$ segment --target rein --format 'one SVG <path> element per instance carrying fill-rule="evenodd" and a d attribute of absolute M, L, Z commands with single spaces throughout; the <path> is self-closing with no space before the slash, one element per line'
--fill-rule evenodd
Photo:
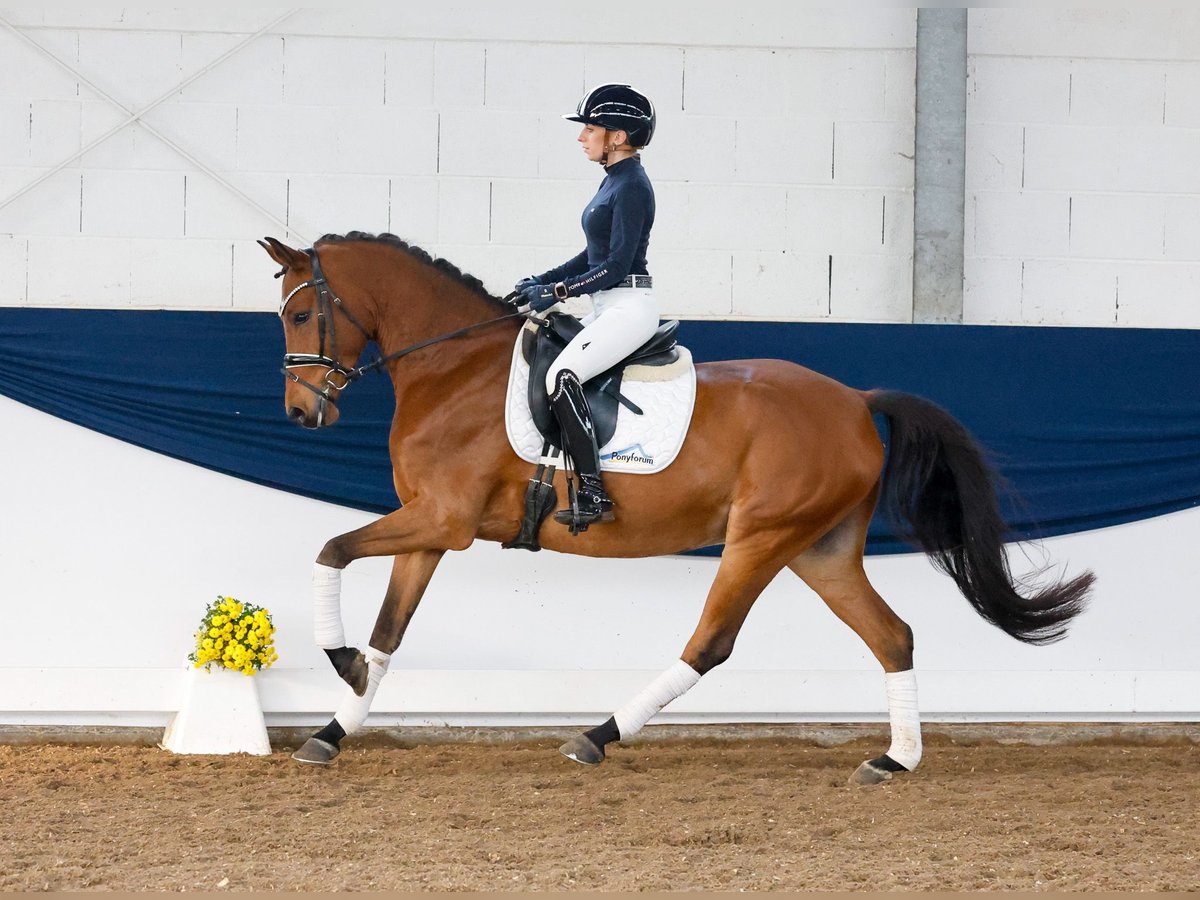
<path fill-rule="evenodd" d="M 319 398 L 317 425 L 323 424 L 327 405 L 333 403 L 332 392 L 345 390 L 352 383 L 367 373 L 381 368 L 390 362 L 432 345 L 463 336 L 478 330 L 518 317 L 525 317 L 525 310 L 520 310 L 492 319 L 477 323 L 419 342 L 357 367 L 346 367 L 337 358 L 336 329 L 334 313 L 336 307 L 370 341 L 370 336 L 363 325 L 346 309 L 340 298 L 332 292 L 320 264 L 316 247 L 305 250 L 310 255 L 313 277 L 292 289 L 281 302 L 278 316 L 282 319 L 288 303 L 297 292 L 310 286 L 317 291 L 317 311 L 319 346 L 317 354 L 285 353 L 282 373 L 290 380 L 317 394 Z M 290 370 L 315 365 L 327 368 L 323 385 L 318 386 L 301 378 Z M 326 335 L 328 331 L 330 351 L 326 354 Z M 341 376 L 343 382 L 339 385 L 334 379 L 335 374 Z M 504 299 L 509 300 L 516 296 L 514 292 Z"/>

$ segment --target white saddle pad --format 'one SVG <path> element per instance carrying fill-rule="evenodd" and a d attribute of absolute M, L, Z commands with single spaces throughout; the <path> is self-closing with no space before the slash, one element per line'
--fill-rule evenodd
<path fill-rule="evenodd" d="M 696 384 L 695 370 L 690 352 L 679 345 L 679 360 L 667 366 L 657 367 L 631 366 L 626 369 L 621 385 L 621 393 L 644 411 L 641 417 L 620 404 L 614 437 L 600 450 L 602 471 L 650 474 L 663 470 L 676 458 L 684 440 L 694 407 Z M 515 453 L 527 462 L 535 463 L 540 459 L 544 440 L 534 424 L 528 401 L 529 367 L 521 352 L 523 329 L 514 345 L 505 413 L 508 437 Z"/>

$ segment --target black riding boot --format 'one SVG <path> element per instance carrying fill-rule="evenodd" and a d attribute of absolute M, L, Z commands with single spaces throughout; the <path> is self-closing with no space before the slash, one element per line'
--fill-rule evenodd
<path fill-rule="evenodd" d="M 580 482 L 574 507 L 556 512 L 555 521 L 570 525 L 573 532 L 584 531 L 591 523 L 613 521 L 613 503 L 604 490 L 600 470 L 599 452 L 591 415 L 582 387 L 575 373 L 566 369 L 558 374 L 555 392 L 549 400 L 560 426 L 564 448 L 571 459 Z"/>

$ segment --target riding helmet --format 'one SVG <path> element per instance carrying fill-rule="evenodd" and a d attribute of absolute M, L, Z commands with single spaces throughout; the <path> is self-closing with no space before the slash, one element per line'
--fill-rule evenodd
<path fill-rule="evenodd" d="M 656 117 L 652 102 L 644 95 L 625 84 L 610 84 L 600 85 L 592 89 L 579 101 L 575 113 L 562 116 L 567 120 L 600 126 L 608 130 L 625 130 L 629 137 L 629 143 L 636 147 L 648 146 L 654 134 Z"/>

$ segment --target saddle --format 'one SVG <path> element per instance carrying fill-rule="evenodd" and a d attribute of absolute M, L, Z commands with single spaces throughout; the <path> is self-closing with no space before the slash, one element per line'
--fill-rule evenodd
<path fill-rule="evenodd" d="M 632 364 L 651 367 L 668 365 L 680 359 L 675 337 L 679 324 L 676 319 L 662 324 L 648 341 L 619 363 L 586 382 L 583 386 L 596 432 L 597 446 L 603 447 L 612 438 L 616 428 L 619 405 L 623 405 L 636 415 L 642 415 L 644 411 L 619 392 L 625 367 Z M 566 346 L 584 327 L 577 317 L 556 311 L 541 319 L 531 319 L 525 330 L 522 341 L 522 354 L 530 368 L 528 391 L 529 404 L 535 426 L 547 442 L 557 447 L 562 445 L 557 421 L 551 409 L 545 383 L 546 375 L 550 367 Z"/>

